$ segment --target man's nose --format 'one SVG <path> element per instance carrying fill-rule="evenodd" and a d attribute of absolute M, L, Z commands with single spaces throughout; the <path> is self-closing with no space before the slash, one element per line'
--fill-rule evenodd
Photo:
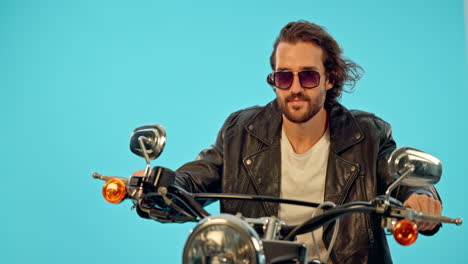
<path fill-rule="evenodd" d="M 290 90 L 291 93 L 296 94 L 303 92 L 304 88 L 301 86 L 298 75 L 297 74 L 293 76 L 293 81 L 291 85 Z"/>

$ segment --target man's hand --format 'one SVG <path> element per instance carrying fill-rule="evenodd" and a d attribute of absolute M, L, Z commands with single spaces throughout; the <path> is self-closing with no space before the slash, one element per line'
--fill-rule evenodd
<path fill-rule="evenodd" d="M 146 170 L 139 170 L 134 172 L 133 171 L 132 176 L 143 176 L 145 171 Z"/>
<path fill-rule="evenodd" d="M 429 213 L 437 215 L 441 215 L 441 203 L 438 201 L 426 195 L 422 194 L 413 194 L 404 202 L 404 206 L 426 213 Z M 417 222 L 418 230 L 421 231 L 431 230 L 439 223 L 429 222 Z"/>
<path fill-rule="evenodd" d="M 175 172 L 171 170 L 164 167 L 156 166 L 150 170 L 148 177 L 149 175 L 149 180 L 155 181 L 150 184 L 157 188 L 158 187 L 167 187 L 173 184 L 174 184 L 175 178 Z M 132 173 L 132 176 L 144 176 L 144 174 L 145 170 L 140 170 Z"/>

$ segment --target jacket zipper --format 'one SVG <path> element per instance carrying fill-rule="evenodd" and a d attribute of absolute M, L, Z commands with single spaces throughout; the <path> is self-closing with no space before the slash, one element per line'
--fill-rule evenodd
<path fill-rule="evenodd" d="M 367 227 L 367 231 L 371 245 L 373 246 L 374 242 L 374 237 L 372 229 L 372 224 L 370 220 L 370 215 L 368 214 L 364 214 L 364 216 L 366 223 Z M 366 201 L 368 201 L 367 193 L 366 193 L 364 181 L 364 175 L 363 175 L 359 177 L 361 179 L 359 179 L 361 187 L 361 191 L 363 192 L 365 202 Z"/>

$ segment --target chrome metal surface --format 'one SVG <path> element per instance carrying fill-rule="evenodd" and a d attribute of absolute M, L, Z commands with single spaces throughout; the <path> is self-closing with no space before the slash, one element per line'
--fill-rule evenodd
<path fill-rule="evenodd" d="M 148 176 L 151 165 L 150 162 L 150 159 L 148 155 L 148 151 L 145 146 L 144 141 L 148 141 L 149 140 L 145 137 L 141 136 L 137 138 L 144 157 L 146 162 L 146 166 L 144 171 L 144 175 L 143 175 L 146 179 Z"/>
<path fill-rule="evenodd" d="M 396 179 L 406 173 L 409 165 L 413 165 L 414 169 L 403 181 L 403 185 L 416 186 L 426 186 L 438 183 L 442 174 L 442 164 L 440 160 L 433 156 L 417 149 L 405 147 L 394 150 L 388 160 L 389 170 L 390 175 Z"/>
<path fill-rule="evenodd" d="M 96 172 L 95 171 L 92 175 L 93 178 L 95 179 L 99 179 L 105 181 L 107 181 L 111 179 L 118 179 L 122 180 L 125 184 L 126 185 L 128 185 L 128 180 L 127 178 L 114 176 L 102 175 Z"/>
<path fill-rule="evenodd" d="M 219 214 L 219 215 L 207 217 L 201 220 L 197 226 L 192 230 L 190 235 L 184 247 L 183 258 L 183 262 L 186 263 L 186 258 L 190 249 L 189 246 L 192 242 L 197 236 L 201 232 L 205 229 L 214 226 L 226 226 L 234 230 L 239 233 L 239 237 L 242 236 L 246 237 L 253 247 L 255 251 L 256 257 L 256 263 L 261 264 L 266 264 L 263 248 L 262 242 L 260 238 L 254 229 L 245 221 L 238 217 L 228 214 Z"/>
<path fill-rule="evenodd" d="M 405 164 L 406 168 L 404 169 L 406 169 L 399 178 L 390 185 L 386 191 L 385 195 L 384 208 L 387 208 L 390 204 L 390 196 L 392 191 L 403 182 L 404 182 L 407 177 L 415 170 L 415 166 L 412 164 L 407 163 Z"/>
<path fill-rule="evenodd" d="M 153 160 L 157 158 L 162 152 L 164 148 L 166 141 L 166 134 L 165 130 L 163 126 L 156 124 L 151 125 L 146 125 L 135 129 L 131 135 L 130 144 L 130 148 L 133 153 L 139 156 L 149 160 Z M 141 140 L 144 144 L 144 149 L 140 144 Z"/>
<path fill-rule="evenodd" d="M 390 235 L 393 231 L 394 227 L 397 222 L 397 220 L 396 218 L 388 217 L 382 217 L 381 224 L 382 227 L 386 229 L 389 233 L 386 234 Z"/>
<path fill-rule="evenodd" d="M 265 235 L 263 239 L 270 240 L 274 240 L 278 239 L 279 233 L 280 229 L 281 231 L 281 226 L 283 222 L 281 220 L 274 216 L 268 218 L 266 228 Z"/>
<path fill-rule="evenodd" d="M 390 213 L 391 216 L 403 218 L 413 221 L 419 221 L 443 223 L 450 223 L 458 225 L 458 226 L 462 224 L 462 220 L 461 218 L 457 218 L 455 219 L 447 217 L 423 212 L 409 208 L 405 208 L 400 210 L 395 210 L 391 212 Z"/>

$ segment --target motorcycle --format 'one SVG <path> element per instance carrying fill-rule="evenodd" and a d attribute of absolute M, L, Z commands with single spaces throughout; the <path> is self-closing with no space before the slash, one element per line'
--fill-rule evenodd
<path fill-rule="evenodd" d="M 355 213 L 376 214 L 381 220 L 381 226 L 394 236 L 395 240 L 402 245 L 409 245 L 415 242 L 418 236 L 416 221 L 462 224 L 462 219 L 429 214 L 404 207 L 402 203 L 389 195 L 398 185 L 425 186 L 436 184 L 440 180 L 442 172 L 442 164 L 436 157 L 415 149 L 407 147 L 396 149 L 388 159 L 390 173 L 395 179 L 383 195 L 376 197 L 370 201 L 357 201 L 339 205 L 328 202 L 320 204 L 309 202 L 254 195 L 213 193 L 190 193 L 176 186 L 170 185 L 162 174 L 164 173 L 161 167 L 151 168 L 150 161 L 155 159 L 161 154 L 166 142 L 166 132 L 161 125 L 147 125 L 134 130 L 130 140 L 130 148 L 133 153 L 144 158 L 146 165 L 143 176 L 132 176 L 128 178 L 103 175 L 95 172 L 91 177 L 106 181 L 101 191 L 106 201 L 116 204 L 126 199 L 131 199 L 139 216 L 163 222 L 198 222 L 185 243 L 182 260 L 183 264 L 216 264 L 227 263 L 262 264 L 281 264 L 292 263 L 297 264 L 328 263 L 328 259 L 338 234 L 340 217 Z M 210 215 L 201 205 L 205 200 L 228 199 L 282 203 L 313 207 L 322 209 L 322 213 L 309 219 L 298 225 L 289 225 L 275 216 L 256 218 L 245 217 L 240 214 L 232 215 L 228 214 Z M 303 243 L 296 241 L 296 235 L 308 233 L 335 221 L 332 239 L 324 259 L 320 258 L 309 260 L 309 248 Z M 315 252 L 319 251 L 314 237 Z"/>

